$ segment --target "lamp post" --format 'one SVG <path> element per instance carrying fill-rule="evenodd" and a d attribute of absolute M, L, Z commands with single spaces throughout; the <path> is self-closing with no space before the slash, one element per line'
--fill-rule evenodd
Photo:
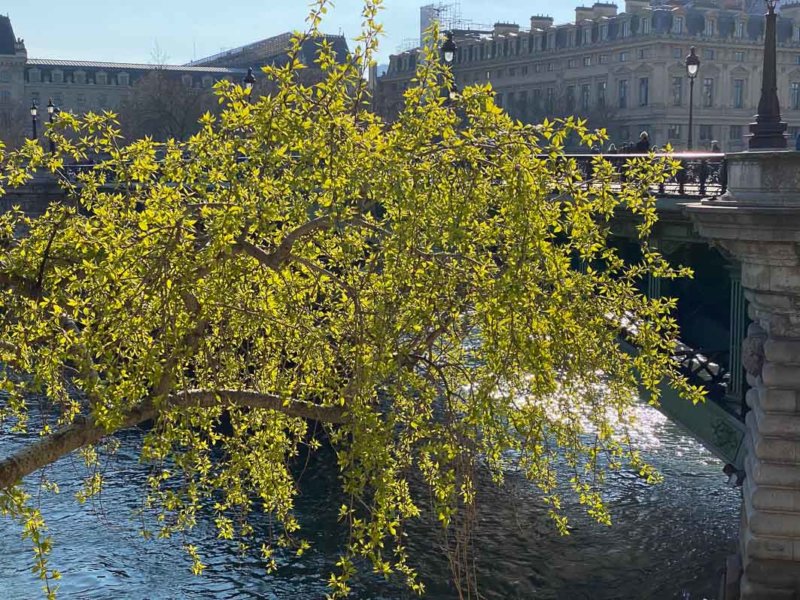
<path fill-rule="evenodd" d="M 691 151 L 693 148 L 693 93 L 695 80 L 698 74 L 700 65 L 700 60 L 696 53 L 696 49 L 693 45 L 690 49 L 690 54 L 686 56 L 685 63 L 687 73 L 690 83 L 689 114 L 687 149 Z"/>
<path fill-rule="evenodd" d="M 755 122 L 750 125 L 749 149 L 784 149 L 788 146 L 784 133 L 787 127 L 786 123 L 781 121 L 780 108 L 777 92 L 776 45 L 776 24 L 777 16 L 775 10 L 778 0 L 766 0 L 768 11 L 766 15 L 765 42 L 763 65 L 762 88 Z"/>
<path fill-rule="evenodd" d="M 249 70 L 243 80 L 243 84 L 247 95 L 248 102 L 250 102 L 251 98 L 252 91 L 256 82 L 252 67 L 247 69 Z"/>
<path fill-rule="evenodd" d="M 37 123 L 38 109 L 35 101 L 33 101 L 30 109 L 30 113 L 32 120 L 32 140 L 37 140 L 38 138 L 37 127 Z"/>
<path fill-rule="evenodd" d="M 48 99 L 47 110 L 49 118 L 49 123 L 52 125 L 54 118 L 57 109 L 53 103 L 52 97 Z M 50 149 L 51 154 L 54 154 L 56 149 L 55 143 L 52 137 L 52 126 L 51 128 L 51 136 L 49 141 Z"/>
<path fill-rule="evenodd" d="M 444 64 L 448 67 L 452 68 L 457 50 L 457 47 L 453 39 L 453 34 L 450 30 L 445 33 L 445 40 L 441 47 L 441 53 Z M 448 83 L 447 96 L 447 102 L 451 101 L 457 96 L 457 87 L 454 80 L 450 83 Z"/>

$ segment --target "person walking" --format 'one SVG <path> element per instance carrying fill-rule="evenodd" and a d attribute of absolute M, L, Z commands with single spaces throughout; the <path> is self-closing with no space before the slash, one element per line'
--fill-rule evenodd
<path fill-rule="evenodd" d="M 649 152 L 650 148 L 650 142 L 648 133 L 646 131 L 642 131 L 640 135 L 640 140 L 635 144 L 634 152 L 644 154 Z"/>

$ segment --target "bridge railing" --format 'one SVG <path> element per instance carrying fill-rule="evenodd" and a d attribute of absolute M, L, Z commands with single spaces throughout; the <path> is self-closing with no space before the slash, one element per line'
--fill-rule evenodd
<path fill-rule="evenodd" d="M 651 187 L 651 192 L 658 197 L 691 198 L 703 198 L 722 195 L 727 191 L 727 184 L 725 155 L 721 153 L 691 152 L 677 153 L 633 154 L 565 154 L 565 158 L 575 160 L 588 189 L 592 184 L 593 161 L 599 156 L 608 161 L 616 168 L 616 185 L 620 187 L 624 185 L 629 161 L 643 158 L 666 159 L 677 160 L 680 164 L 680 168 L 676 175 L 665 182 Z M 100 168 L 96 163 L 66 165 L 64 169 L 69 179 L 75 183 L 81 173 L 96 171 Z M 110 174 L 106 173 L 106 179 L 111 180 Z M 541 158 L 549 158 L 546 154 Z M 243 157 L 239 160 L 247 160 Z"/>
<path fill-rule="evenodd" d="M 566 158 L 575 160 L 583 176 L 586 187 L 590 187 L 594 168 L 593 162 L 599 156 L 608 161 L 616 168 L 617 184 L 621 187 L 624 183 L 629 161 L 642 158 L 669 159 L 679 161 L 680 168 L 676 175 L 663 183 L 651 186 L 651 192 L 658 197 L 693 198 L 703 198 L 723 195 L 727 189 L 727 181 L 725 155 L 721 153 L 693 152 L 677 153 L 633 154 L 565 154 Z"/>

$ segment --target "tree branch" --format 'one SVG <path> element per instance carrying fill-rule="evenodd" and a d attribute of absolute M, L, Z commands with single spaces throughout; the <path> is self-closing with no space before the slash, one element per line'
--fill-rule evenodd
<path fill-rule="evenodd" d="M 188 408 L 231 407 L 272 410 L 289 416 L 333 424 L 342 424 L 348 421 L 343 407 L 323 407 L 309 402 L 283 399 L 278 396 L 251 391 L 229 390 L 190 390 L 169 396 L 165 406 L 160 410 L 150 398 L 133 407 L 114 431 L 109 431 L 89 417 L 81 416 L 74 423 L 40 439 L 0 462 L 0 490 L 8 489 L 25 477 L 80 448 L 97 443 L 109 434 L 133 427 L 143 422 L 157 418 L 162 410 Z"/>

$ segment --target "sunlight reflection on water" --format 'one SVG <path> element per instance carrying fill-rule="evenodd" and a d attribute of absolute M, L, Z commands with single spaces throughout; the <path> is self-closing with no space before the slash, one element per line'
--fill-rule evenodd
<path fill-rule="evenodd" d="M 623 471 L 609 477 L 609 497 L 614 525 L 607 529 L 586 518 L 575 505 L 566 507 L 571 513 L 571 535 L 563 538 L 556 535 L 535 490 L 516 473 L 509 473 L 505 490 L 486 485 L 480 487 L 476 546 L 480 551 L 477 569 L 482 592 L 488 600 L 538 599 L 601 600 L 607 599 L 714 598 L 718 581 L 717 571 L 735 549 L 740 493 L 724 486 L 721 463 L 656 410 L 643 404 L 637 407 L 633 436 L 644 456 L 666 476 L 663 485 L 647 486 L 633 473 Z M 314 457 L 302 482 L 296 511 L 313 548 L 302 560 L 284 557 L 277 575 L 266 576 L 259 561 L 239 555 L 232 544 L 216 542 L 209 522 L 201 519 L 195 540 L 209 567 L 203 578 L 193 578 L 179 542 L 145 541 L 136 532 L 137 523 L 133 515 L 147 473 L 136 460 L 137 433 L 121 435 L 122 447 L 106 469 L 108 488 L 87 511 L 74 502 L 77 461 L 68 458 L 55 465 L 50 476 L 61 484 L 62 494 L 44 499 L 43 508 L 56 541 L 51 564 L 63 572 L 62 599 L 146 599 L 221 598 L 316 599 L 325 596 L 324 580 L 333 568 L 343 537 L 335 518 L 341 501 L 330 455 Z M 0 520 L 0 579 L 3 583 L 2 600 L 25 600 L 39 596 L 40 583 L 28 572 L 29 550 L 19 539 L 17 527 Z M 457 597 L 447 582 L 448 572 L 428 524 L 418 523 L 409 527 L 409 535 L 416 535 L 411 554 L 429 588 L 428 598 L 447 600 Z M 356 582 L 354 598 L 375 600 L 411 598 L 400 587 L 366 575 Z M 0 457 L 23 440 L 0 434 Z"/>

